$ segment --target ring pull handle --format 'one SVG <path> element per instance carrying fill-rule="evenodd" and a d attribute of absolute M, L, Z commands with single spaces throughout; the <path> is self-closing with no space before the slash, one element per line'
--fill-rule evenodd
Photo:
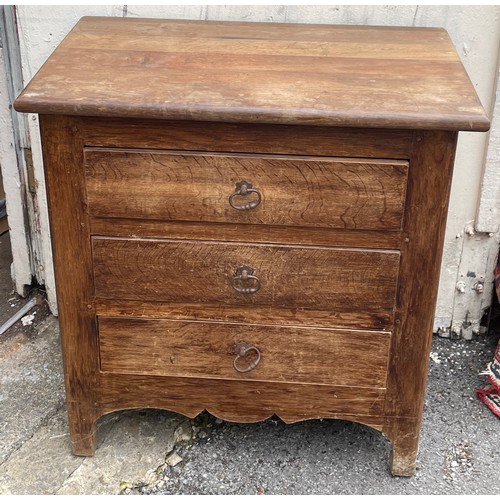
<path fill-rule="evenodd" d="M 246 373 L 251 371 L 257 367 L 261 359 L 261 354 L 260 350 L 256 346 L 249 344 L 245 342 L 238 342 L 234 347 L 234 352 L 237 356 L 234 358 L 233 365 L 234 369 L 240 373 Z M 245 367 L 241 367 L 238 362 L 241 358 L 242 359 L 253 353 L 256 355 L 256 359 L 252 361 Z"/>
<path fill-rule="evenodd" d="M 254 189 L 251 183 L 247 181 L 243 180 L 236 183 L 235 187 L 235 191 L 229 196 L 229 203 L 231 207 L 237 210 L 244 211 L 250 210 L 256 208 L 261 202 L 262 198 L 261 194 L 258 190 Z M 251 195 L 253 193 L 257 194 L 257 198 L 242 204 L 234 203 L 237 201 L 237 197 L 246 197 Z"/>
<path fill-rule="evenodd" d="M 235 273 L 232 279 L 232 286 L 237 292 L 245 294 L 249 294 L 256 293 L 260 288 L 260 281 L 258 277 L 253 275 L 254 271 L 250 266 L 243 265 L 236 268 Z"/>

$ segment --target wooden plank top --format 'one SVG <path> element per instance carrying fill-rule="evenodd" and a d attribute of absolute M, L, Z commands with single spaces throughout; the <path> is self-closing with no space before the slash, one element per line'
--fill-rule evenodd
<path fill-rule="evenodd" d="M 83 17 L 54 52 L 15 102 L 14 106 L 17 111 L 52 114 L 260 123 L 301 124 L 351 127 L 406 128 L 484 131 L 489 129 L 489 120 L 464 69 L 445 29 L 262 23 Z"/>

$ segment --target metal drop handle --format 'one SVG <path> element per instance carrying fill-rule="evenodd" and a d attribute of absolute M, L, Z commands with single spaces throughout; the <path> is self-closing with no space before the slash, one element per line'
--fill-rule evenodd
<path fill-rule="evenodd" d="M 250 294 L 255 293 L 260 289 L 260 281 L 258 277 L 254 275 L 254 270 L 250 266 L 242 265 L 236 268 L 234 276 L 232 278 L 232 285 L 235 290 L 240 293 L 246 294 Z"/>
<path fill-rule="evenodd" d="M 247 181 L 243 180 L 236 183 L 235 190 L 229 197 L 229 203 L 231 207 L 237 210 L 244 211 L 250 210 L 256 208 L 261 202 L 262 198 L 261 194 L 258 190 L 254 189 L 251 183 Z M 257 198 L 242 204 L 236 204 L 237 198 L 235 197 L 247 197 L 253 193 L 257 194 Z"/>
<path fill-rule="evenodd" d="M 251 371 L 257 367 L 261 359 L 261 353 L 258 347 L 252 345 L 245 342 L 238 342 L 234 347 L 234 351 L 236 355 L 233 364 L 234 369 L 240 373 L 246 373 Z M 247 357 L 250 353 L 255 353 L 258 357 L 245 367 L 239 366 L 238 361 Z"/>

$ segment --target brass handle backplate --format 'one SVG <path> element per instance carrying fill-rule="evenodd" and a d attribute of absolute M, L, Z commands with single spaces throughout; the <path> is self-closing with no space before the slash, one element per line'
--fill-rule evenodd
<path fill-rule="evenodd" d="M 251 183 L 247 181 L 243 180 L 236 183 L 235 190 L 229 197 L 229 203 L 231 207 L 237 210 L 244 211 L 253 209 L 257 207 L 261 202 L 262 198 L 261 194 L 258 190 L 254 189 Z M 250 194 L 255 193 L 256 197 L 250 201 L 240 204 L 237 203 L 238 199 L 237 197 L 246 197 L 252 195 Z"/>
<path fill-rule="evenodd" d="M 242 265 L 235 270 L 235 274 L 232 278 L 232 285 L 234 289 L 238 292 L 245 294 L 249 294 L 256 293 L 260 288 L 260 281 L 258 277 L 254 275 L 254 270 L 250 266 Z"/>
<path fill-rule="evenodd" d="M 252 345 L 245 342 L 238 342 L 234 347 L 234 352 L 236 355 L 233 362 L 233 366 L 235 370 L 241 373 L 246 373 L 251 371 L 257 367 L 261 359 L 261 353 L 258 347 Z M 239 362 L 240 359 L 244 359 L 253 354 L 257 357 L 243 368 Z"/>

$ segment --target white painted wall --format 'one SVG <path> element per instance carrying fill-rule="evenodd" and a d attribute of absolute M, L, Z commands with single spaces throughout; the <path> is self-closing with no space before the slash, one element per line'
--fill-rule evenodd
<path fill-rule="evenodd" d="M 481 196 L 476 226 L 477 230 L 485 233 L 489 232 L 497 233 L 500 228 L 500 99 L 496 99 L 496 101 L 492 116 L 492 121 L 487 155 L 481 189 Z M 498 78 L 500 78 L 499 72 Z"/>
<path fill-rule="evenodd" d="M 447 29 L 486 110 L 492 110 L 494 106 L 498 68 L 498 55 L 500 43 L 500 6 L 228 6 L 138 6 L 17 6 L 24 79 L 28 81 L 80 17 L 84 15 L 111 15 L 115 16 L 239 20 L 250 21 L 419 26 L 443 27 Z M 471 324 L 465 329 L 468 336 L 477 326 L 483 307 L 489 303 L 491 295 L 492 263 L 498 249 L 497 237 L 475 232 L 469 234 L 463 233 L 467 226 L 475 227 L 476 216 L 480 203 L 485 155 L 488 145 L 488 134 L 461 133 L 459 142 L 450 205 L 435 325 L 448 335 L 450 326 L 461 330 L 466 315 Z M 38 207 L 40 223 L 39 243 L 40 260 L 43 264 L 43 276 L 52 298 L 54 287 L 41 155 L 36 118 L 28 120 L 35 165 L 35 175 L 40 188 L 38 192 Z M 483 191 L 488 191 L 488 201 L 483 203 L 483 212 L 498 203 L 498 192 L 489 188 L 490 177 L 495 179 L 494 168 L 499 163 L 500 135 L 498 131 L 492 135 L 493 143 L 489 149 L 487 179 Z M 480 297 L 472 288 L 476 279 L 466 273 L 484 277 L 486 289 Z M 456 291 L 456 284 L 461 278 L 464 273 L 466 293 Z M 487 232 L 497 231 L 488 227 Z"/>
<path fill-rule="evenodd" d="M 25 187 L 25 172 L 18 165 L 13 127 L 9 106 L 9 94 L 5 70 L 3 48 L 0 48 L 0 165 L 7 206 L 11 246 L 15 249 L 14 260 L 11 269 L 11 273 L 17 294 L 24 295 L 24 285 L 31 283 L 32 271 L 29 252 L 30 240 L 28 232 L 28 226 L 25 219 L 26 212 L 25 207 L 26 200 Z"/>

